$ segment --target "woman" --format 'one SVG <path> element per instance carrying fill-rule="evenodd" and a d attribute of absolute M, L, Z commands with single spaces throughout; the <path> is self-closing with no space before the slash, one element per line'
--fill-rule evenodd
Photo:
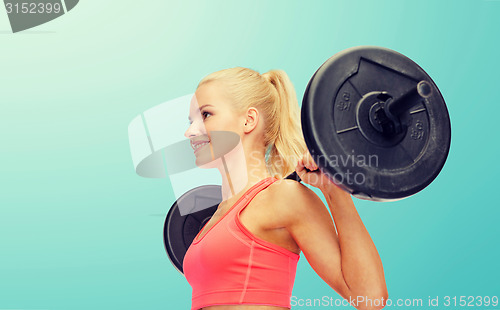
<path fill-rule="evenodd" d="M 222 202 L 213 216 L 198 234 L 185 255 L 183 268 L 187 279 L 193 289 L 192 310 L 274 310 L 291 308 L 291 296 L 297 263 L 301 251 L 317 274 L 331 287 L 358 309 L 383 309 L 387 294 L 382 264 L 377 251 L 355 208 L 350 195 L 338 187 L 318 169 L 307 150 L 301 131 L 299 108 L 293 86 L 284 71 L 272 70 L 262 75 L 248 68 L 233 68 L 210 74 L 200 82 L 190 106 L 190 125 L 185 135 L 191 142 L 199 165 L 205 168 L 215 167 L 220 170 L 222 178 Z M 198 161 L 205 154 L 213 154 L 214 143 L 211 139 L 211 132 L 232 132 L 240 136 L 240 151 L 233 151 L 221 160 L 216 158 L 210 163 Z M 311 190 L 299 182 L 282 179 L 295 170 L 304 182 L 319 188 L 325 197 L 333 219 L 320 198 Z"/>

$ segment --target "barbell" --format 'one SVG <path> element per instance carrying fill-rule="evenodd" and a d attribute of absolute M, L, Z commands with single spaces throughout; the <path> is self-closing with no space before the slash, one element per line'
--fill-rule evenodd
<path fill-rule="evenodd" d="M 395 51 L 386 48 L 363 46 L 348 49 L 336 54 L 326 61 L 314 74 L 306 87 L 301 110 L 301 123 L 304 137 L 308 150 L 319 169 L 330 177 L 341 188 L 357 198 L 375 201 L 390 201 L 406 198 L 422 190 L 434 180 L 443 167 L 449 152 L 451 137 L 450 119 L 444 100 L 437 86 L 423 69 L 407 57 Z M 169 258 L 179 272 L 183 273 L 182 263 L 186 252 L 193 240 L 213 214 L 222 200 L 220 185 L 206 185 L 189 190 L 172 205 L 166 217 L 164 228 L 164 244 Z M 194 208 L 198 211 L 182 215 L 178 206 L 181 201 L 190 204 L 206 204 Z M 285 178 L 301 181 L 295 172 Z"/>

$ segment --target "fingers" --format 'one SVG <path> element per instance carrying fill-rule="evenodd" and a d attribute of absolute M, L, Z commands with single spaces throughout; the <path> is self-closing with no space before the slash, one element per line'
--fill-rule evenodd
<path fill-rule="evenodd" d="M 297 173 L 301 173 L 304 169 L 304 166 L 302 158 L 300 158 L 296 167 L 296 169 Z"/>
<path fill-rule="evenodd" d="M 299 159 L 298 163 L 295 169 L 298 175 L 301 179 L 303 181 L 307 183 L 307 179 L 306 175 L 308 174 L 308 171 L 305 166 L 304 163 L 303 158 Z"/>
<path fill-rule="evenodd" d="M 304 154 L 303 159 L 304 166 L 309 170 L 312 171 L 319 169 L 318 168 L 312 157 L 308 151 Z"/>
<path fill-rule="evenodd" d="M 318 169 L 318 167 L 314 161 L 312 157 L 309 153 L 310 152 L 305 152 L 307 153 L 304 153 L 301 159 L 299 159 L 296 169 L 297 172 L 301 172 L 305 169 L 307 169 L 309 171 L 314 171 Z"/>

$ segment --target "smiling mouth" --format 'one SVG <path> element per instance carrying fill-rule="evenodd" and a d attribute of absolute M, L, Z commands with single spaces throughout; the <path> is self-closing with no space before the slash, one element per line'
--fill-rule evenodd
<path fill-rule="evenodd" d="M 209 141 L 205 141 L 201 142 L 197 142 L 193 143 L 192 141 L 191 145 L 194 150 L 194 152 L 195 154 L 198 150 L 207 145 L 211 142 Z"/>

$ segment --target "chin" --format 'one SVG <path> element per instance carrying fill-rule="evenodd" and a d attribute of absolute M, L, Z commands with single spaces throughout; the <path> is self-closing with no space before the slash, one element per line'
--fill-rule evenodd
<path fill-rule="evenodd" d="M 210 147 L 205 147 L 204 149 L 200 150 L 196 153 L 195 152 L 196 160 L 196 165 L 198 168 L 205 169 L 218 168 L 221 164 L 221 160 L 217 158 L 218 159 L 213 159 L 212 154 L 210 150 Z"/>
<path fill-rule="evenodd" d="M 196 162 L 197 167 L 203 169 L 208 169 L 219 168 L 221 165 L 221 160 L 219 159 L 207 162 L 208 161 L 201 161 L 197 159 Z"/>

